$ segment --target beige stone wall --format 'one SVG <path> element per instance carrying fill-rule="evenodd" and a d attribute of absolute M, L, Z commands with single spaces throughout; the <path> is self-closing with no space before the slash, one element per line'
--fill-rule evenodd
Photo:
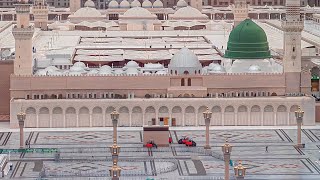
<path fill-rule="evenodd" d="M 110 114 L 114 108 L 120 112 L 119 126 L 138 126 L 147 125 L 154 117 L 156 120 L 156 125 L 160 125 L 159 118 L 169 117 L 169 125 L 174 125 L 173 119 L 176 119 L 176 126 L 199 126 L 204 125 L 202 112 L 208 107 L 213 113 L 213 118 L 210 125 L 236 126 L 241 125 L 254 125 L 258 126 L 267 125 L 295 125 L 294 112 L 300 105 L 305 112 L 304 121 L 304 125 L 315 125 L 315 102 L 313 97 L 253 97 L 251 98 L 164 98 L 144 99 L 140 98 L 132 99 L 60 99 L 38 100 L 15 100 L 11 101 L 11 119 L 10 124 L 13 129 L 19 125 L 16 119 L 16 114 L 20 111 L 21 107 L 27 112 L 26 127 L 97 127 L 112 126 Z"/>
<path fill-rule="evenodd" d="M 0 114 L 5 114 L 9 115 L 10 113 L 10 93 L 9 88 L 10 90 L 10 75 L 13 74 L 13 61 L 9 61 L 9 60 L 7 61 L 0 61 Z"/>
<path fill-rule="evenodd" d="M 203 75 L 173 76 L 167 75 L 157 76 L 153 75 L 143 76 L 59 76 L 55 77 L 41 76 L 11 76 L 11 98 L 25 98 L 27 94 L 31 97 L 34 94 L 47 94 L 47 96 L 61 94 L 65 98 L 67 93 L 97 93 L 98 95 L 101 93 L 111 92 L 123 95 L 123 94 L 134 93 L 136 97 L 145 97 L 146 94 L 167 94 L 170 87 L 180 87 L 178 88 L 171 88 L 171 93 L 173 93 L 174 97 L 178 97 L 182 93 L 193 94 L 195 90 L 201 92 L 195 97 L 201 97 L 206 96 L 207 93 L 222 93 L 246 91 L 263 91 L 272 93 L 274 92 L 278 95 L 285 95 L 285 76 L 282 74 L 225 74 L 221 75 Z M 189 77 L 191 80 L 191 87 L 187 85 Z M 181 79 L 183 79 L 185 83 L 184 87 L 181 86 Z"/>

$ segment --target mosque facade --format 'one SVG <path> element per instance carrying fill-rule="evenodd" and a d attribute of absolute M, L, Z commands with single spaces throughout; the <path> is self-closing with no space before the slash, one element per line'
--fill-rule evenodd
<path fill-rule="evenodd" d="M 132 39 L 124 35 L 116 37 L 102 36 L 95 38 L 83 35 L 78 41 L 70 64 L 43 65 L 46 59 L 35 61 L 32 56 L 35 50 L 32 45 L 34 29 L 30 24 L 28 19 L 30 9 L 27 3 L 16 4 L 17 24 L 12 31 L 15 39 L 15 50 L 14 71 L 10 78 L 10 127 L 15 128 L 19 126 L 15 116 L 22 109 L 27 112 L 26 127 L 103 127 L 112 125 L 109 115 L 114 109 L 120 112 L 119 126 L 167 125 L 172 126 L 200 126 L 205 124 L 202 113 L 208 107 L 213 113 L 212 125 L 233 126 L 242 125 L 253 126 L 295 125 L 294 112 L 300 105 L 305 112 L 304 125 L 315 125 L 315 99 L 311 96 L 310 72 L 301 70 L 301 43 L 298 38 L 303 28 L 297 21 L 302 21 L 298 7 L 297 1 L 287 1 L 288 13 L 282 25 L 298 31 L 285 31 L 283 39 L 287 42 L 289 38 L 291 43 L 284 43 L 285 56 L 283 60 L 276 57 L 271 53 L 267 36 L 264 30 L 255 22 L 248 18 L 235 25 L 229 36 L 227 46 L 224 52 L 217 50 L 220 60 L 208 59 L 206 53 L 217 49 L 209 40 L 200 36 L 185 36 L 153 35 L 154 40 L 158 46 L 145 48 L 139 53 L 146 53 L 148 57 L 142 57 L 132 51 L 133 47 L 110 49 L 102 46 L 116 41 L 131 44 L 138 41 L 137 47 L 142 37 L 138 36 Z M 120 27 L 124 32 L 130 28 L 141 27 L 148 31 L 149 26 L 145 22 L 147 18 L 153 26 L 153 31 L 161 31 L 157 27 L 157 16 L 141 7 L 135 7 L 118 17 L 123 21 Z M 75 15 L 80 11 L 90 11 L 94 9 L 94 3 L 88 0 L 83 8 L 78 9 L 74 14 L 70 16 L 70 20 L 79 21 Z M 149 56 L 154 48 L 162 54 L 151 61 Z M 158 45 L 164 41 L 171 42 L 163 47 Z M 181 47 L 174 42 L 188 42 Z M 90 18 L 94 21 L 100 19 L 98 15 Z M 201 20 L 202 16 L 195 14 L 195 18 Z M 100 47 L 89 43 L 100 43 Z M 198 43 L 190 46 L 194 40 Z M 118 60 L 126 56 L 125 61 Z M 105 53 L 105 57 L 101 57 L 101 53 Z M 180 8 L 192 8 L 188 6 Z"/>

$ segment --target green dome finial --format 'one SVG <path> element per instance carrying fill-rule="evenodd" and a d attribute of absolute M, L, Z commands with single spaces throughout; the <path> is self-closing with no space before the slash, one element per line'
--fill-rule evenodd
<path fill-rule="evenodd" d="M 225 58 L 236 59 L 264 59 L 272 57 L 270 53 L 269 46 L 266 34 L 264 30 L 250 19 L 246 19 L 233 29 L 229 36 L 228 45 L 227 44 L 227 49 L 224 56 Z"/>

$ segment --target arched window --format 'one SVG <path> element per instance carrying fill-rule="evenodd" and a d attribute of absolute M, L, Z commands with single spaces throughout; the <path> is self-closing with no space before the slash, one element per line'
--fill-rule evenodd
<path fill-rule="evenodd" d="M 188 78 L 188 86 L 191 86 L 191 78 Z"/>
<path fill-rule="evenodd" d="M 175 70 L 175 75 L 177 75 L 177 70 Z"/>
<path fill-rule="evenodd" d="M 189 71 L 184 71 L 184 74 L 187 75 L 189 74 Z"/>
<path fill-rule="evenodd" d="M 181 80 L 181 86 L 185 86 L 185 82 L 183 77 Z"/>

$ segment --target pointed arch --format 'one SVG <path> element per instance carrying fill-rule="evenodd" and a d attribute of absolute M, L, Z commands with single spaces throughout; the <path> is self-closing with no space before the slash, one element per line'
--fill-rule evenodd
<path fill-rule="evenodd" d="M 92 113 L 92 126 L 95 127 L 103 127 L 103 120 L 104 122 L 103 115 L 103 111 L 101 107 L 97 106 L 93 108 Z"/>
<path fill-rule="evenodd" d="M 68 107 L 66 110 L 65 119 L 66 117 L 66 127 L 76 127 L 77 125 L 77 120 L 76 109 L 72 107 Z"/>
<path fill-rule="evenodd" d="M 54 109 L 53 107 L 52 114 L 52 127 L 56 127 L 59 128 L 64 127 L 64 122 L 63 109 L 60 107 L 55 107 Z"/>
<path fill-rule="evenodd" d="M 25 127 L 36 127 L 37 125 L 37 118 L 36 109 L 32 107 L 28 107 L 26 110 L 26 114 Z"/>
<path fill-rule="evenodd" d="M 79 116 L 78 114 L 79 120 L 79 127 L 90 127 L 90 116 L 89 109 L 86 107 L 81 107 L 79 110 Z"/>
<path fill-rule="evenodd" d="M 40 128 L 43 127 L 47 128 L 50 127 L 50 118 L 49 109 L 46 107 L 41 107 L 39 111 L 39 126 Z"/>

